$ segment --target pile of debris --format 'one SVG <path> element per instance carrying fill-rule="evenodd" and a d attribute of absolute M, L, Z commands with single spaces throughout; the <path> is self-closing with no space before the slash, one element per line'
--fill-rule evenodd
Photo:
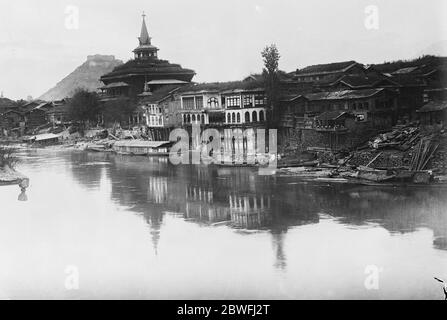
<path fill-rule="evenodd" d="M 385 133 L 380 134 L 371 141 L 367 142 L 369 147 L 377 150 L 382 149 L 394 148 L 402 151 L 406 151 L 412 147 L 418 142 L 421 137 L 421 133 L 419 127 L 412 124 L 409 125 L 398 125 L 394 126 L 392 131 Z"/>

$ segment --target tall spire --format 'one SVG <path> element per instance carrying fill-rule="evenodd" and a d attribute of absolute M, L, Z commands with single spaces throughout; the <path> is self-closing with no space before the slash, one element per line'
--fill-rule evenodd
<path fill-rule="evenodd" d="M 147 28 L 145 21 L 146 13 L 145 15 L 144 10 L 142 16 L 143 18 L 141 32 L 139 39 L 140 45 L 150 45 L 151 43 L 151 38 L 150 38 L 148 33 Z"/>

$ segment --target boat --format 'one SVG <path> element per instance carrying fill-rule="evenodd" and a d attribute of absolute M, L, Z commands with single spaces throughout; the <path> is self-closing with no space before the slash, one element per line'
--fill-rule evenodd
<path fill-rule="evenodd" d="M 173 142 L 167 141 L 157 141 L 135 140 L 120 140 L 115 143 L 112 147 L 113 151 L 119 154 L 123 155 L 146 156 L 169 156 L 169 149 Z"/>
<path fill-rule="evenodd" d="M 360 166 L 358 171 L 357 178 L 360 179 L 367 180 L 375 182 L 382 182 L 389 181 L 395 179 L 396 175 L 389 175 L 387 170 L 380 170 L 371 168 L 364 166 Z"/>

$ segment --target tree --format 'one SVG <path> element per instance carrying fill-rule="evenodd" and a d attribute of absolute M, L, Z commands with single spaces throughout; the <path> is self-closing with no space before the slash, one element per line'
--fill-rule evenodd
<path fill-rule="evenodd" d="M 276 108 L 278 103 L 279 97 L 279 90 L 278 71 L 280 55 L 278 50 L 275 44 L 271 44 L 270 46 L 266 46 L 261 53 L 263 59 L 264 65 L 263 73 L 264 79 L 266 86 L 266 91 L 268 103 L 271 108 L 271 113 L 269 118 L 268 116 L 269 123 L 275 125 L 277 121 L 277 115 Z"/>
<path fill-rule="evenodd" d="M 97 94 L 83 89 L 77 89 L 74 94 L 72 98 L 68 102 L 68 114 L 70 119 L 73 120 L 82 122 L 84 124 L 89 121 L 96 122 L 98 118 L 100 111 L 100 102 Z"/>
<path fill-rule="evenodd" d="M 109 124 L 114 123 L 127 123 L 132 115 L 136 109 L 137 105 L 133 101 L 126 98 L 119 98 L 114 100 L 108 101 L 102 106 L 102 111 L 104 122 Z"/>

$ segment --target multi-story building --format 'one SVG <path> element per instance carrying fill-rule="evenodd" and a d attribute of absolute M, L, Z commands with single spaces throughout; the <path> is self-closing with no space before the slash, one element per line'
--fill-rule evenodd
<path fill-rule="evenodd" d="M 182 114 L 182 124 L 185 125 L 197 124 L 204 125 L 220 125 L 224 123 L 224 112 L 222 104 L 222 99 L 218 88 L 212 85 L 198 85 L 192 86 L 185 87 L 183 91 L 179 94 L 181 114 Z"/>
<path fill-rule="evenodd" d="M 225 109 L 225 124 L 230 125 L 243 125 L 264 123 L 267 119 L 267 98 L 265 93 L 265 89 L 260 87 L 261 88 L 246 89 L 240 88 L 232 89 L 221 92 L 222 99 Z"/>

